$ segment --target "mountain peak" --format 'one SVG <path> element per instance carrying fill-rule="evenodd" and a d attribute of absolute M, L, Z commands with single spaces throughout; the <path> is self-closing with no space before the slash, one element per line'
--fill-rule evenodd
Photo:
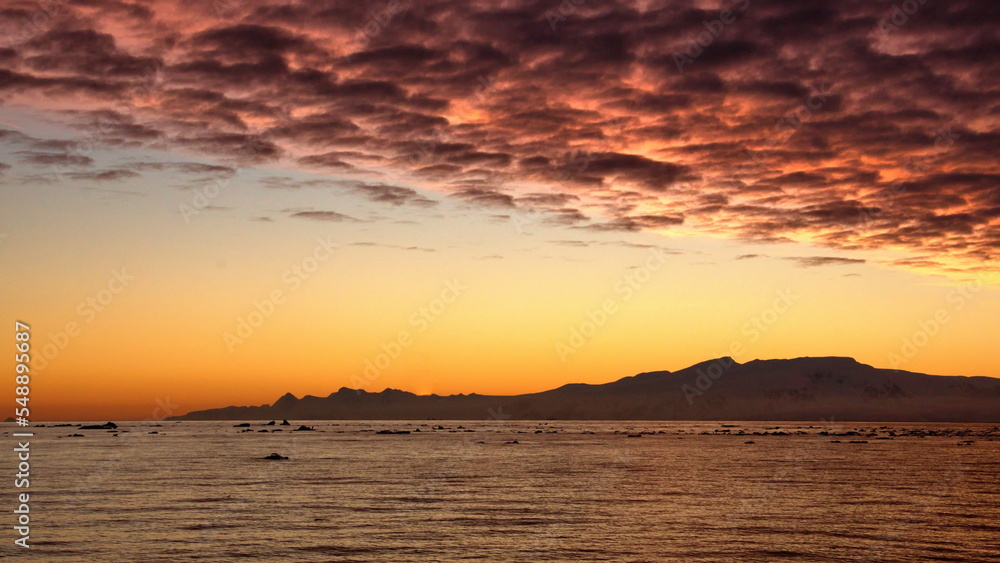
<path fill-rule="evenodd" d="M 278 399 L 271 407 L 286 407 L 291 405 L 297 402 L 298 398 L 294 395 L 292 393 L 288 392 Z"/>
<path fill-rule="evenodd" d="M 698 369 L 706 370 L 714 366 L 720 367 L 725 370 L 733 367 L 741 365 L 730 356 L 721 357 L 701 362 L 688 367 L 687 370 Z"/>

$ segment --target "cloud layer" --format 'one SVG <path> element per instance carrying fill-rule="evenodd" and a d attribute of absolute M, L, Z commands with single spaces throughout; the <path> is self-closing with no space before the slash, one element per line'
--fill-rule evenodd
<path fill-rule="evenodd" d="M 0 100 L 56 110 L 91 143 L 112 147 L 146 147 L 215 155 L 229 166 L 277 163 L 354 178 L 349 189 L 387 205 L 433 206 L 435 202 L 392 182 L 423 186 L 470 204 L 539 215 L 547 223 L 597 231 L 682 230 L 762 242 L 801 241 L 843 250 L 900 249 L 908 256 L 899 265 L 940 270 L 977 268 L 1000 250 L 1000 171 L 998 167 L 1000 12 L 990 2 L 816 2 L 737 0 L 708 6 L 705 2 L 433 1 L 309 2 L 68 2 L 45 7 L 33 2 L 6 2 L 0 16 Z M 0 141 L 18 146 L 5 159 L 37 167 L 69 166 L 80 180 L 116 181 L 142 169 L 93 170 L 94 161 L 71 145 L 0 130 Z"/>

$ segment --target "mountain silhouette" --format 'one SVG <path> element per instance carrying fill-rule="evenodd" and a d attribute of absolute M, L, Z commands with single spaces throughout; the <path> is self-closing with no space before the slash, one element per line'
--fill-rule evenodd
<path fill-rule="evenodd" d="M 302 420 L 340 419 L 397 420 L 443 419 L 460 420 L 492 419 L 641 420 L 807 420 L 1000 422 L 1000 379 L 984 377 L 936 376 L 898 370 L 878 369 L 844 357 L 809 357 L 780 360 L 756 360 L 741 364 L 725 356 L 674 372 L 662 371 L 642 373 L 605 384 L 569 384 L 548 391 L 513 396 L 465 395 L 422 395 L 391 389 L 376 393 L 344 388 L 326 397 L 284 395 L 272 405 L 228 407 L 198 411 L 170 418 L 177 420 L 297 419 Z"/>

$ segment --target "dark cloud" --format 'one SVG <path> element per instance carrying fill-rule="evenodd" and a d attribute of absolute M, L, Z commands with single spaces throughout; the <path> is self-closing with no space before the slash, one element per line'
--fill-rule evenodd
<path fill-rule="evenodd" d="M 16 153 L 22 161 L 41 166 L 57 168 L 87 167 L 94 164 L 94 160 L 88 156 L 66 153 L 55 153 L 32 151 L 20 151 Z"/>
<path fill-rule="evenodd" d="M 344 138 L 349 138 L 360 130 L 358 126 L 349 120 L 337 115 L 329 113 L 321 113 L 312 115 L 272 129 L 271 132 L 274 136 L 313 146 L 338 146 Z M 330 156 L 338 152 L 325 153 Z"/>
<path fill-rule="evenodd" d="M 277 54 L 312 52 L 311 43 L 307 40 L 282 28 L 259 25 L 240 24 L 232 26 L 214 28 L 197 33 L 189 41 L 196 48 L 207 48 L 218 56 L 235 58 L 237 54 L 242 58 L 250 55 L 265 56 Z"/>
<path fill-rule="evenodd" d="M 570 226 L 589 221 L 590 218 L 577 209 L 571 208 L 559 208 L 557 209 L 547 209 L 543 211 L 543 220 L 546 224 L 555 225 Z"/>
<path fill-rule="evenodd" d="M 288 177 L 280 176 L 268 176 L 259 180 L 259 183 L 266 188 L 275 189 L 298 189 L 310 187 L 328 187 L 333 185 L 333 181 L 325 179 L 295 179 Z"/>
<path fill-rule="evenodd" d="M 497 207 L 507 207 L 511 208 L 516 207 L 513 197 L 495 190 L 482 188 L 466 188 L 454 193 L 450 197 L 482 205 Z"/>
<path fill-rule="evenodd" d="M 343 222 L 358 222 L 361 220 L 333 211 L 299 211 L 291 214 L 290 217 L 320 221 Z"/>
<path fill-rule="evenodd" d="M 819 256 L 811 256 L 807 257 L 788 257 L 784 259 L 795 262 L 799 267 L 814 267 L 832 265 L 854 265 L 863 264 L 867 261 L 863 259 L 856 259 L 839 257 Z"/>
<path fill-rule="evenodd" d="M 383 184 L 349 183 L 350 188 L 375 202 L 386 203 L 397 206 L 404 205 L 409 205 L 421 207 L 432 207 L 438 204 L 438 202 L 427 198 L 419 194 L 414 190 L 407 188 Z"/>
<path fill-rule="evenodd" d="M 354 168 L 352 165 L 342 161 L 339 153 L 329 153 L 305 156 L 297 159 L 300 164 L 310 167 L 316 167 L 332 169 L 350 170 Z"/>
<path fill-rule="evenodd" d="M 157 171 L 167 171 L 195 176 L 220 177 L 218 178 L 231 177 L 237 173 L 236 169 L 230 166 L 192 162 L 136 162 L 125 164 L 123 167 L 131 170 L 142 171 L 152 170 Z"/>
<path fill-rule="evenodd" d="M 687 167 L 667 162 L 661 162 L 637 155 L 617 153 L 599 153 L 585 156 L 582 172 L 599 175 L 607 181 L 630 181 L 638 183 L 651 190 L 662 191 L 668 188 L 688 171 Z"/>
<path fill-rule="evenodd" d="M 387 7 L 377 0 L 342 3 L 268 0 L 185 6 L 162 0 L 65 3 L 48 27 L 23 35 L 19 27 L 38 7 L 14 0 L 0 12 L 0 30 L 8 40 L 0 50 L 0 100 L 38 106 L 90 108 L 58 112 L 96 148 L 137 147 L 202 155 L 241 165 L 276 164 L 328 171 L 355 182 L 346 188 L 389 205 L 432 206 L 434 198 L 371 180 L 391 174 L 473 205 L 510 209 L 548 224 L 597 231 L 636 231 L 675 228 L 759 242 L 809 241 L 845 252 L 890 248 L 921 256 L 944 256 L 971 269 L 996 254 L 1000 199 L 996 118 L 1000 113 L 1000 88 L 995 67 L 999 13 L 988 1 L 925 2 L 900 25 L 891 21 L 893 6 L 878 2 L 730 4 L 735 16 L 710 42 L 703 39 L 722 12 L 688 1 L 575 3 L 573 12 L 560 17 L 558 3 L 517 0 L 502 5 L 441 0 L 408 5 L 375 27 L 371 14 Z M 16 145 L 8 153 L 33 166 L 91 167 L 91 154 L 62 139 L 33 139 L 18 132 L 0 129 L 0 142 Z"/>
<path fill-rule="evenodd" d="M 75 180 L 82 180 L 94 182 L 113 182 L 131 178 L 139 177 L 140 174 L 131 170 L 123 169 L 106 170 L 89 172 L 70 172 L 65 174 L 66 177 Z"/>
<path fill-rule="evenodd" d="M 269 139 L 263 136 L 238 133 L 221 133 L 188 137 L 179 137 L 174 140 L 186 150 L 197 152 L 205 152 L 235 159 L 242 162 L 257 163 L 262 163 L 276 160 L 284 153 L 283 149 Z"/>
<path fill-rule="evenodd" d="M 530 193 L 516 199 L 517 203 L 530 206 L 545 207 L 561 207 L 575 201 L 579 201 L 579 196 L 573 194 L 561 193 Z"/>
<path fill-rule="evenodd" d="M 138 79 L 155 74 L 162 63 L 158 58 L 152 57 L 134 56 L 118 49 L 115 38 L 111 35 L 90 29 L 70 30 L 55 28 L 27 42 L 21 49 L 22 59 L 24 66 L 34 72 L 49 74 L 68 74 L 77 73 L 103 77 L 107 79 Z"/>
<path fill-rule="evenodd" d="M 428 198 L 420 194 L 415 190 L 408 188 L 379 183 L 369 183 L 354 181 L 347 181 L 316 178 L 298 179 L 270 176 L 259 180 L 264 187 L 275 189 L 327 188 L 338 188 L 359 194 L 372 201 L 397 206 L 407 205 L 426 208 L 438 205 L 437 201 Z"/>
<path fill-rule="evenodd" d="M 378 247 L 395 249 L 408 251 L 431 252 L 436 252 L 436 249 L 413 246 L 404 246 L 364 241 L 363 241 L 361 242 L 356 242 L 350 243 L 350 246 Z"/>

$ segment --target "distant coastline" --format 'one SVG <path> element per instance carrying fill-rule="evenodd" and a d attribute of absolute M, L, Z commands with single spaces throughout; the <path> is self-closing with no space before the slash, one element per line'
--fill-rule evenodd
<path fill-rule="evenodd" d="M 283 419 L 314 420 L 585 420 L 798 421 L 819 420 L 902 422 L 1000 422 L 1000 379 L 984 377 L 939 376 L 875 368 L 844 357 L 812 357 L 781 360 L 756 360 L 742 364 L 726 356 L 694 365 L 676 372 L 662 371 L 643 373 L 601 385 L 571 384 L 544 392 L 511 396 L 470 395 L 421 395 L 390 389 L 377 393 L 344 388 L 326 397 L 284 395 L 271 405 L 234 406 L 190 412 L 167 420 L 260 420 Z"/>

